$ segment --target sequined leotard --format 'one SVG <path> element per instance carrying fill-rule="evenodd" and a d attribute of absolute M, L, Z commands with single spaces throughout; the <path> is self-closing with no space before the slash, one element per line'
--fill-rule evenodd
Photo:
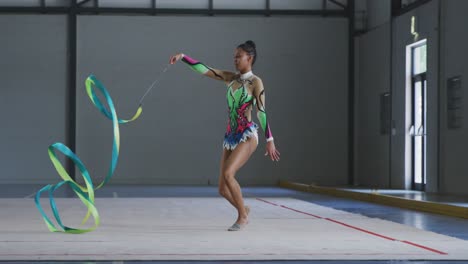
<path fill-rule="evenodd" d="M 258 134 L 257 136 L 258 125 L 250 120 L 250 111 L 255 104 L 258 110 L 257 115 L 261 126 L 265 132 L 265 136 L 268 142 L 273 139 L 266 116 L 264 105 L 264 91 L 262 81 L 251 72 L 243 74 L 237 74 L 213 69 L 185 55 L 184 54 L 182 61 L 189 65 L 196 72 L 206 75 L 210 72 L 209 76 L 219 80 L 229 81 L 227 92 L 227 100 L 229 116 L 228 124 L 224 138 L 223 147 L 229 150 L 234 150 L 240 142 L 245 142 L 248 138 L 255 137 L 258 143 Z M 257 91 L 257 94 L 249 94 L 249 89 Z M 234 84 L 240 84 L 239 88 L 233 89 Z"/>
<path fill-rule="evenodd" d="M 228 85 L 227 96 L 227 100 L 229 115 L 229 119 L 223 143 L 224 148 L 232 150 L 241 142 L 245 142 L 249 138 L 254 136 L 258 143 L 257 125 L 248 118 L 247 111 L 251 110 L 251 106 L 255 104 L 255 100 L 254 96 L 249 94 L 246 87 L 247 83 L 251 83 L 251 81 L 241 77 L 238 81 L 243 83 L 242 85 L 234 91 L 233 86 L 234 80 Z"/>

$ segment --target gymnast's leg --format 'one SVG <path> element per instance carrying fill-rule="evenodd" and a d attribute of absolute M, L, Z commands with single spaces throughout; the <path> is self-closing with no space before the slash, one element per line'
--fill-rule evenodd
<path fill-rule="evenodd" d="M 227 186 L 222 173 L 225 169 L 224 165 L 232 152 L 232 151 L 225 149 L 224 148 L 221 157 L 220 167 L 219 186 L 219 194 L 227 200 L 230 204 L 236 208 L 237 208 L 237 206 L 229 190 L 228 186 Z M 251 209 L 247 206 L 245 206 L 245 208 L 248 215 Z"/>
<path fill-rule="evenodd" d="M 257 142 L 255 137 L 251 137 L 245 142 L 240 143 L 228 156 L 222 163 L 221 177 L 219 177 L 223 179 L 223 185 L 227 186 L 230 195 L 225 195 L 231 198 L 226 198 L 237 209 L 238 213 L 238 217 L 235 224 L 242 225 L 247 224 L 248 218 L 247 211 L 245 207 L 240 186 L 235 178 L 237 172 L 248 160 L 257 147 Z"/>

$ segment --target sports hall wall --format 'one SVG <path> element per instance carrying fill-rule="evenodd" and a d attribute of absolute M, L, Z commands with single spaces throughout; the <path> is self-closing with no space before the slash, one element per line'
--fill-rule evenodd
<path fill-rule="evenodd" d="M 466 105 L 466 76 L 468 76 L 468 67 L 465 48 L 468 44 L 466 29 L 468 2 L 461 0 L 439 1 L 433 0 L 407 13 L 392 19 L 390 15 L 380 14 L 382 21 L 377 21 L 370 16 L 369 25 L 370 30 L 357 38 L 358 47 L 357 64 L 356 106 L 358 114 L 356 118 L 357 139 L 356 143 L 356 181 L 358 185 L 379 188 L 387 188 L 410 189 L 411 169 L 406 158 L 411 140 L 408 132 L 410 116 L 404 111 L 409 97 L 405 82 L 406 46 L 414 42 L 410 32 L 412 15 L 417 17 L 417 28 L 421 39 L 428 38 L 427 60 L 428 64 L 427 109 L 427 191 L 452 194 L 468 194 L 467 185 L 468 166 L 466 152 L 468 142 L 466 119 L 468 112 Z M 447 79 L 457 76 L 461 77 L 461 108 L 458 113 L 461 120 L 461 127 L 456 129 L 448 128 L 448 96 Z M 395 126 L 392 135 L 381 135 L 380 130 L 380 108 L 379 95 L 386 92 L 392 92 L 392 116 Z M 391 8 L 382 6 L 372 9 L 378 5 L 376 1 L 368 1 L 369 13 L 373 15 Z"/>
<path fill-rule="evenodd" d="M 466 25 L 468 21 L 466 14 L 468 10 L 468 2 L 460 0 L 452 0 L 450 1 L 441 1 L 441 13 L 442 19 L 441 23 L 442 35 L 440 60 L 441 64 L 440 96 L 441 100 L 440 105 L 441 111 L 440 115 L 441 119 L 441 150 L 441 163 L 440 170 L 441 176 L 439 180 L 439 191 L 445 193 L 464 194 L 468 194 L 468 164 L 467 160 L 468 138 L 468 123 L 467 119 L 468 113 L 467 101 L 468 65 L 466 48 L 468 45 L 468 35 L 466 29 Z M 447 84 L 448 79 L 457 76 L 461 78 L 461 111 L 457 114 L 461 119 L 461 127 L 457 129 L 452 129 L 448 128 L 447 97 L 448 93 Z"/>
<path fill-rule="evenodd" d="M 66 16 L 58 15 L 1 15 L 0 16 L 0 34 L 3 38 L 0 42 L 0 114 L 2 121 L 0 132 L 0 183 L 54 183 L 59 177 L 54 170 L 47 153 L 48 145 L 56 141 L 64 142 L 66 134 L 66 104 L 67 66 Z"/>
<path fill-rule="evenodd" d="M 260 132 L 260 144 L 250 161 L 240 172 L 238 178 L 242 185 L 272 185 L 280 179 L 329 185 L 346 184 L 347 177 L 347 20 L 343 18 L 227 16 L 222 17 L 180 16 L 83 16 L 78 16 L 77 61 L 76 133 L 77 152 L 96 180 L 103 179 L 109 166 L 112 142 L 111 122 L 107 120 L 92 106 L 84 90 L 84 80 L 91 73 L 104 83 L 114 100 L 120 118 L 129 118 L 137 108 L 139 99 L 166 66 L 169 56 L 177 52 L 183 52 L 215 68 L 232 70 L 234 47 L 251 38 L 257 43 L 258 58 L 253 71 L 263 79 L 266 91 L 267 111 L 276 144 L 282 155 L 280 163 L 273 163 L 264 156 L 264 136 Z M 0 133 L 2 142 L 1 154 L 3 171 L 0 175 L 0 183 L 53 183 L 59 179 L 47 157 L 47 146 L 56 141 L 64 141 L 66 119 L 66 17 L 50 15 L 2 15 L 0 34 L 11 37 L 0 53 L 4 60 L 0 77 L 3 81 L 0 97 L 2 101 L 0 108 L 6 121 Z M 121 145 L 119 162 L 111 184 L 217 184 L 222 140 L 227 121 L 226 90 L 223 83 L 198 75 L 181 62 L 170 67 L 158 84 L 146 98 L 142 117 L 133 123 L 121 125 Z"/>

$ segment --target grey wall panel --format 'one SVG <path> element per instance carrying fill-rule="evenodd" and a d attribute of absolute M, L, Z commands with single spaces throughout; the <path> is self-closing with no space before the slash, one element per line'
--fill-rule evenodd
<path fill-rule="evenodd" d="M 394 19 L 393 24 L 392 79 L 392 114 L 395 124 L 395 133 L 392 137 L 391 170 L 391 179 L 392 187 L 397 188 L 411 188 L 411 177 L 412 172 L 410 162 L 410 151 L 411 138 L 409 134 L 410 124 L 410 111 L 406 111 L 410 93 L 410 89 L 408 88 L 406 68 L 406 50 L 407 46 L 415 42 L 410 32 L 411 26 L 411 16 L 416 16 L 418 25 L 419 39 L 427 39 L 427 82 L 427 184 L 427 190 L 433 192 L 437 191 L 438 175 L 438 129 L 439 123 L 438 116 L 439 80 L 438 73 L 439 69 L 438 56 L 439 51 L 438 22 L 438 1 L 432 1 L 420 7 Z"/>
<path fill-rule="evenodd" d="M 48 158 L 47 149 L 48 145 L 57 141 L 63 142 L 65 135 L 65 101 L 67 67 L 66 54 L 66 16 L 16 15 L 1 15 L 0 20 L 0 34 L 3 38 L 0 42 L 0 114 L 2 122 L 0 133 L 0 158 L 2 171 L 0 175 L 0 183 L 53 183 L 60 179 Z"/>
<path fill-rule="evenodd" d="M 441 82 L 441 130 L 443 133 L 444 150 L 442 153 L 443 169 L 443 176 L 441 180 L 441 192 L 457 194 L 468 194 L 467 186 L 468 180 L 466 176 L 468 171 L 468 164 L 466 158 L 468 138 L 467 140 L 468 123 L 467 118 L 468 110 L 467 103 L 468 63 L 465 56 L 468 43 L 468 38 L 465 25 L 468 20 L 465 13 L 468 9 L 468 2 L 456 0 L 450 1 L 442 1 L 443 7 L 443 44 L 442 55 L 443 76 Z M 447 98 L 447 79 L 456 76 L 461 76 L 462 100 L 462 128 L 453 130 L 447 128 L 447 106 L 446 102 Z"/>
<path fill-rule="evenodd" d="M 218 9 L 265 9 L 266 7 L 266 1 L 264 0 L 240 0 L 236 1 L 222 0 L 217 0 L 213 2 L 213 8 Z"/>
<path fill-rule="evenodd" d="M 101 7 L 105 7 L 122 8 L 150 8 L 151 6 L 151 1 L 145 0 L 138 0 L 126 1 L 106 0 L 99 0 L 98 4 L 100 8 Z"/>
<path fill-rule="evenodd" d="M 270 17 L 143 17 L 113 16 L 78 16 L 78 52 L 77 147 L 79 155 L 87 164 L 95 178 L 104 177 L 110 159 L 111 141 L 111 124 L 93 108 L 85 94 L 83 84 L 88 74 L 93 73 L 106 85 L 114 99 L 121 117 L 129 117 L 136 109 L 139 98 L 166 64 L 171 54 L 181 51 L 216 68 L 233 70 L 232 61 L 235 46 L 248 39 L 256 40 L 259 57 L 253 71 L 262 78 L 265 84 L 269 119 L 277 146 L 283 155 L 280 163 L 273 163 L 264 157 L 264 135 L 260 133 L 260 144 L 255 154 L 239 174 L 239 181 L 244 184 L 274 184 L 279 179 L 326 184 L 346 184 L 347 177 L 347 20 L 338 18 Z M 120 159 L 113 183 L 212 184 L 217 182 L 222 141 L 227 119 L 227 115 L 224 84 L 196 74 L 181 62 L 172 66 L 146 100 L 142 117 L 134 123 L 122 125 L 122 142 Z"/>
<path fill-rule="evenodd" d="M 360 53 L 359 78 L 359 86 L 357 86 L 358 96 L 358 111 L 357 109 L 358 121 L 357 127 L 358 133 L 358 152 L 357 156 L 358 160 L 358 172 L 356 176 L 359 185 L 385 188 L 389 188 L 389 135 L 382 135 L 380 132 L 380 94 L 390 91 L 390 22 L 374 30 L 367 33 L 360 38 L 359 55 Z"/>
<path fill-rule="evenodd" d="M 292 0 L 288 1 L 276 0 L 270 0 L 270 4 L 272 9 L 300 9 L 298 10 L 305 9 L 310 9 L 314 10 L 321 9 L 323 5 L 323 1 L 317 0 Z M 329 4 L 330 8 L 332 8 L 336 6 L 333 4 Z"/>
<path fill-rule="evenodd" d="M 391 19 L 391 1 L 383 1 L 367 0 L 367 29 L 371 29 L 390 23 Z"/>
<path fill-rule="evenodd" d="M 9 0 L 3 0 L 5 1 L 1 1 L 0 6 L 37 6 L 40 4 L 39 1 L 33 0 L 25 0 L 21 1 Z"/>
<path fill-rule="evenodd" d="M 189 8 L 204 9 L 209 8 L 209 1 L 207 0 L 158 0 L 156 4 L 157 8 Z"/>

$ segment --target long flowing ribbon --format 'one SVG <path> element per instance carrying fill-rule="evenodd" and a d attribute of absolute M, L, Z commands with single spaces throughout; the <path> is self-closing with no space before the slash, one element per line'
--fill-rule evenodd
<path fill-rule="evenodd" d="M 45 186 L 36 193 L 35 199 L 35 203 L 47 226 L 51 232 L 58 232 L 79 234 L 92 231 L 96 229 L 100 222 L 100 218 L 94 202 L 95 200 L 94 191 L 100 188 L 108 182 L 114 173 L 117 163 L 119 154 L 120 142 L 119 124 L 127 123 L 136 120 L 142 113 L 142 98 L 139 106 L 134 116 L 130 119 L 126 120 L 118 118 L 113 102 L 108 92 L 102 83 L 95 77 L 95 76 L 91 75 L 85 81 L 86 90 L 89 97 L 96 108 L 109 119 L 113 122 L 113 134 L 114 138 L 113 142 L 112 157 L 109 169 L 105 178 L 98 186 L 94 186 L 88 171 L 80 159 L 65 145 L 61 143 L 55 143 L 49 146 L 48 150 L 49 156 L 55 168 L 63 180 L 57 184 Z M 88 209 L 88 211 L 81 224 L 85 224 L 91 215 L 94 217 L 94 226 L 84 229 L 74 228 L 66 226 L 62 223 L 54 197 L 54 192 L 64 184 L 69 185 L 77 195 L 81 201 Z M 86 186 L 81 186 L 72 179 L 57 158 L 56 151 L 59 151 L 72 160 L 79 170 L 84 179 Z M 62 230 L 57 228 L 44 211 L 39 201 L 42 192 L 49 191 L 49 197 L 51 209 L 57 223 Z M 95 93 L 93 87 L 98 88 L 105 98 L 108 108 L 105 107 Z M 154 86 L 154 82 L 150 89 Z"/>

